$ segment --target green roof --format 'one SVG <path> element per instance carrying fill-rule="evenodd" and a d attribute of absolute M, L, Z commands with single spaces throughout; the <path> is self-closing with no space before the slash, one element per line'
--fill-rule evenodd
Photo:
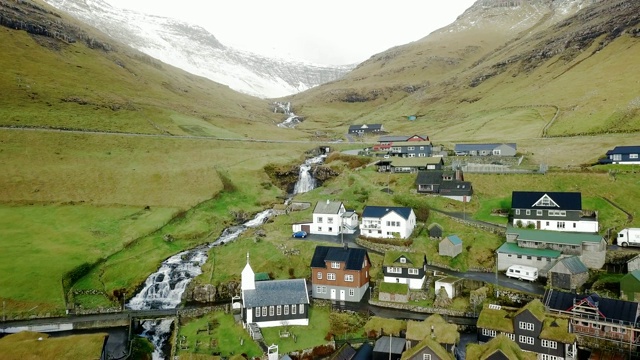
<path fill-rule="evenodd" d="M 600 243 L 603 239 L 601 235 L 597 234 L 572 232 L 567 232 L 547 230 L 537 230 L 522 228 L 508 227 L 507 234 L 518 234 L 518 240 L 538 241 L 543 242 L 570 245 L 580 245 L 586 242 L 595 243 Z"/>
<path fill-rule="evenodd" d="M 387 251 L 384 258 L 383 262 L 383 266 L 390 266 L 412 268 L 422 268 L 424 261 L 424 254 L 422 253 L 407 252 L 393 251 Z M 407 263 L 401 263 L 397 260 L 402 256 L 406 257 L 408 261 Z"/>
<path fill-rule="evenodd" d="M 442 346 L 435 340 L 430 337 L 426 337 L 415 346 L 410 349 L 403 352 L 401 358 L 401 360 L 409 359 L 420 352 L 426 347 L 432 350 L 440 359 L 445 360 L 455 360 L 452 354 L 446 351 L 446 349 Z"/>
<path fill-rule="evenodd" d="M 545 308 L 541 301 L 538 299 L 534 299 L 521 308 L 517 311 L 516 311 L 515 315 L 518 315 L 527 310 L 535 317 L 542 322 L 545 318 Z"/>
<path fill-rule="evenodd" d="M 466 350 L 466 359 L 475 359 L 482 360 L 486 359 L 497 351 L 501 351 L 508 359 L 515 360 L 537 360 L 537 353 L 523 351 L 516 343 L 504 335 L 501 334 L 483 345 L 476 344 L 468 344 Z"/>
<path fill-rule="evenodd" d="M 510 333 L 514 333 L 513 322 L 512 316 L 514 311 L 506 310 L 504 306 L 499 308 L 501 309 L 489 308 L 489 305 L 485 305 L 479 316 L 477 323 L 477 327 L 489 329 L 504 332 Z"/>
<path fill-rule="evenodd" d="M 408 321 L 407 323 L 406 338 L 410 340 L 415 340 L 420 341 L 428 337 L 431 338 L 431 330 L 432 326 L 436 341 L 441 344 L 457 344 L 460 339 L 460 335 L 457 329 L 457 325 L 448 323 L 438 314 L 434 314 L 421 321 Z"/>
<path fill-rule="evenodd" d="M 260 273 L 255 273 L 254 279 L 257 281 L 260 281 L 271 280 L 269 274 L 265 272 L 258 272 Z"/>
<path fill-rule="evenodd" d="M 501 253 L 531 256 L 558 258 L 562 252 L 556 250 L 546 249 L 539 249 L 520 247 L 515 243 L 506 242 L 496 250 Z"/>
<path fill-rule="evenodd" d="M 399 294 L 406 295 L 409 291 L 409 289 L 408 284 L 398 283 L 394 283 L 382 282 L 379 287 L 379 292 L 395 294 Z"/>
<path fill-rule="evenodd" d="M 542 339 L 557 341 L 565 343 L 570 344 L 576 341 L 576 335 L 569 332 L 569 326 L 568 319 L 564 318 L 547 315 L 546 319 L 544 320 L 542 330 L 539 337 Z"/>

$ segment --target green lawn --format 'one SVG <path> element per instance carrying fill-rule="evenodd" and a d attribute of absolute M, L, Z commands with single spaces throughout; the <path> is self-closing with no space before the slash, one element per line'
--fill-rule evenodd
<path fill-rule="evenodd" d="M 85 205 L 30 205 L 14 206 L 2 205 L 0 209 L 0 227 L 3 233 L 3 239 L 0 243 L 0 274 L 6 274 L 0 277 L 0 298 L 5 301 L 7 314 L 20 313 L 29 310 L 28 314 L 41 314 L 64 311 L 64 301 L 61 281 L 64 274 L 83 263 L 96 261 L 122 249 L 137 238 L 154 231 L 168 221 L 177 210 L 170 208 L 153 208 L 146 210 L 136 207 L 119 206 L 105 207 L 97 207 Z"/>

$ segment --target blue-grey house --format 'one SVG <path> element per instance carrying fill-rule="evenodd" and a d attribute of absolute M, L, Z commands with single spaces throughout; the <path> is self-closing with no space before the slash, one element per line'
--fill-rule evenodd
<path fill-rule="evenodd" d="M 606 154 L 607 157 L 599 160 L 600 164 L 640 164 L 640 146 L 618 146 L 613 149 L 608 151 Z"/>
<path fill-rule="evenodd" d="M 515 156 L 517 152 L 517 147 L 515 143 L 487 143 L 483 144 L 456 144 L 454 150 L 455 154 L 459 156 L 490 156 L 488 155 L 497 156 Z"/>
<path fill-rule="evenodd" d="M 369 134 L 378 134 L 384 131 L 383 124 L 363 124 L 361 125 L 351 125 L 348 130 L 348 134 L 357 135 L 361 136 Z"/>

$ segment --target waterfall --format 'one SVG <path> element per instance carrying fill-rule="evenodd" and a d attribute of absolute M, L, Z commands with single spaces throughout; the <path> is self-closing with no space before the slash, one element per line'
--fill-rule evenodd
<path fill-rule="evenodd" d="M 157 309 L 171 309 L 177 307 L 181 302 L 182 295 L 186 289 L 191 280 L 202 273 L 201 268 L 207 260 L 208 252 L 211 248 L 234 240 L 243 232 L 249 228 L 260 226 L 274 213 L 269 209 L 259 213 L 251 220 L 241 225 L 228 228 L 212 243 L 189 250 L 184 251 L 170 257 L 163 262 L 158 270 L 147 278 L 143 287 L 127 304 L 127 308 L 134 310 Z M 148 337 L 155 345 L 153 360 L 165 359 L 161 349 L 169 335 L 172 321 L 167 318 L 160 321 L 152 322 L 145 322 L 145 329 L 143 336 Z"/>
<path fill-rule="evenodd" d="M 291 102 L 274 102 L 274 112 L 282 112 L 288 117 L 281 123 L 277 124 L 278 127 L 289 128 L 293 128 L 303 120 L 303 118 L 294 114 L 291 110 Z"/>
<path fill-rule="evenodd" d="M 304 164 L 300 165 L 299 172 L 299 176 L 294 188 L 293 194 L 304 193 L 314 189 L 316 186 L 316 180 L 311 173 L 312 165 L 317 164 L 321 164 L 327 156 L 325 155 L 321 155 L 306 160 Z"/>

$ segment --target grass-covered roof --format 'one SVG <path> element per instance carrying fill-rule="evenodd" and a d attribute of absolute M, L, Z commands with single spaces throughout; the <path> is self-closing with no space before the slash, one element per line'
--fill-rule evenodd
<path fill-rule="evenodd" d="M 497 351 L 501 351 L 509 360 L 537 360 L 537 353 L 523 351 L 516 343 L 504 335 L 498 335 L 498 336 L 486 343 L 481 345 L 477 344 L 468 344 L 466 350 L 466 359 L 473 359 L 482 360 L 486 359 Z"/>
<path fill-rule="evenodd" d="M 545 308 L 541 301 L 538 299 L 534 299 L 518 310 L 515 315 L 518 315 L 523 312 L 527 310 L 535 317 L 542 322 L 545 318 Z"/>
<path fill-rule="evenodd" d="M 431 337 L 431 329 L 433 326 L 433 332 L 435 335 L 435 340 L 441 344 L 457 344 L 460 339 L 460 335 L 455 324 L 447 323 L 440 314 L 435 314 L 428 317 L 423 321 L 407 321 L 407 330 L 406 335 L 407 339 L 420 341 L 428 337 Z"/>
<path fill-rule="evenodd" d="M 556 341 L 564 343 L 572 343 L 576 341 L 576 335 L 569 332 L 568 319 L 559 317 L 551 316 L 547 316 L 543 323 L 542 330 L 539 337 L 543 339 Z"/>
<path fill-rule="evenodd" d="M 408 293 L 409 289 L 408 284 L 398 283 L 394 283 L 382 282 L 379 287 L 379 291 L 383 293 L 400 294 L 405 295 Z"/>
<path fill-rule="evenodd" d="M 28 331 L 8 335 L 0 339 L 0 357 L 4 359 L 100 359 L 105 341 L 108 334 L 104 333 L 75 335 L 62 337 L 51 337 L 47 334 Z"/>
<path fill-rule="evenodd" d="M 387 251 L 384 258 L 383 263 L 384 266 L 404 267 L 409 268 L 421 268 L 423 264 L 425 255 L 423 253 L 411 252 Z M 407 263 L 401 263 L 399 260 L 402 255 L 407 259 Z"/>
<path fill-rule="evenodd" d="M 409 359 L 420 352 L 426 347 L 430 348 L 441 360 L 454 360 L 453 355 L 449 352 L 435 340 L 430 337 L 426 337 L 426 338 L 416 345 L 402 354 L 401 360 Z"/>
<path fill-rule="evenodd" d="M 503 332 L 514 333 L 513 322 L 513 309 L 502 307 L 499 309 L 489 308 L 489 305 L 485 305 L 478 318 L 477 325 L 480 328 L 484 328 Z"/>

